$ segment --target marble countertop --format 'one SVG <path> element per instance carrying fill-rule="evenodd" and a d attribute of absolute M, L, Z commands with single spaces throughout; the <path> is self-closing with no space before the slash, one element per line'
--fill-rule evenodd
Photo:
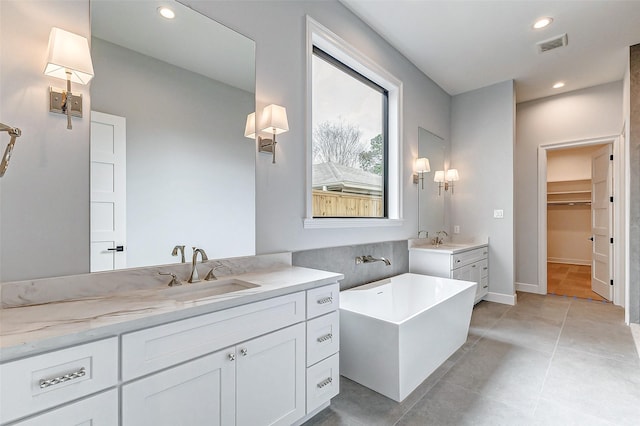
<path fill-rule="evenodd" d="M 430 242 L 426 240 L 422 243 L 417 240 L 413 240 L 413 243 L 410 245 L 409 250 L 424 251 L 449 254 L 454 254 L 482 247 L 485 247 L 489 244 L 485 243 L 451 243 L 449 242 L 441 244 L 437 247 Z"/>
<path fill-rule="evenodd" d="M 342 274 L 291 266 L 281 266 L 268 271 L 252 272 L 231 276 L 225 276 L 223 280 L 238 279 L 258 286 L 229 293 L 213 296 L 195 292 L 193 298 L 175 297 L 169 292 L 156 289 L 141 289 L 90 297 L 71 298 L 66 300 L 35 305 L 0 309 L 0 362 L 89 341 L 164 323 L 220 310 L 336 282 L 345 278 Z M 187 284 L 197 286 L 206 282 Z"/>

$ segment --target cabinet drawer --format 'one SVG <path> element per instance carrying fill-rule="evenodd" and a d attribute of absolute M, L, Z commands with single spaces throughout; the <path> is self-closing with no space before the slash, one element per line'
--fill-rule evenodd
<path fill-rule="evenodd" d="M 45 425 L 68 426 L 88 425 L 95 426 L 112 426 L 118 424 L 118 391 L 114 389 L 57 409 L 52 410 L 46 413 L 15 424 L 15 426 L 41 426 Z"/>
<path fill-rule="evenodd" d="M 234 345 L 238 342 L 252 338 L 305 320 L 305 292 L 291 294 L 220 311 L 122 335 L 122 379 L 125 381 Z"/>
<path fill-rule="evenodd" d="M 306 335 L 307 341 L 306 345 L 307 349 L 307 366 L 310 366 L 339 351 L 339 315 L 338 310 L 334 312 L 318 317 L 307 322 L 307 333 Z"/>
<path fill-rule="evenodd" d="M 310 413 L 339 393 L 339 352 L 332 356 L 312 366 L 307 369 L 307 413 Z"/>
<path fill-rule="evenodd" d="M 0 423 L 7 422 L 96 392 L 116 384 L 118 377 L 118 346 L 117 337 L 98 341 L 27 358 L 0 365 Z"/>
<path fill-rule="evenodd" d="M 329 285 L 307 291 L 307 318 L 313 318 L 330 312 L 339 309 L 339 283 Z"/>
<path fill-rule="evenodd" d="M 489 273 L 488 266 L 488 261 L 486 258 L 479 263 L 479 267 L 481 268 L 481 276 L 484 277 L 488 277 L 488 271 Z"/>
<path fill-rule="evenodd" d="M 487 258 L 488 254 L 488 247 L 481 247 L 476 249 L 454 254 L 451 257 L 451 269 L 455 269 L 464 266 L 481 260 Z"/>

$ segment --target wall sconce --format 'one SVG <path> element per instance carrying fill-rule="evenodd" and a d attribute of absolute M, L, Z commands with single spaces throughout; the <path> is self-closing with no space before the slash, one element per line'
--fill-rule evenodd
<path fill-rule="evenodd" d="M 272 135 L 272 139 L 266 139 L 258 136 L 258 152 L 272 153 L 272 163 L 275 163 L 276 135 L 289 131 L 286 108 L 273 104 L 264 107 L 262 114 L 262 122 L 261 131 L 271 133 Z"/>
<path fill-rule="evenodd" d="M 48 47 L 47 63 L 43 74 L 67 80 L 66 90 L 62 90 L 51 87 L 49 97 L 50 111 L 67 115 L 67 129 L 72 129 L 71 116 L 82 117 L 82 95 L 73 95 L 71 91 L 71 81 L 85 85 L 90 81 L 94 74 L 88 42 L 85 37 L 55 27 L 51 30 Z"/>
<path fill-rule="evenodd" d="M 439 195 L 441 195 L 442 188 L 446 191 L 450 189 L 452 195 L 454 191 L 454 186 L 453 182 L 459 180 L 459 175 L 457 169 L 450 169 L 445 172 L 441 170 L 435 172 L 434 178 L 434 182 L 438 183 Z"/>
<path fill-rule="evenodd" d="M 416 159 L 414 165 L 413 184 L 417 184 L 420 180 L 422 189 L 424 189 L 424 173 L 430 172 L 430 164 L 428 158 L 422 157 Z"/>
<path fill-rule="evenodd" d="M 255 112 L 251 113 L 247 116 L 247 118 L 245 128 L 244 136 L 251 139 L 255 140 L 256 136 L 255 125 Z"/>

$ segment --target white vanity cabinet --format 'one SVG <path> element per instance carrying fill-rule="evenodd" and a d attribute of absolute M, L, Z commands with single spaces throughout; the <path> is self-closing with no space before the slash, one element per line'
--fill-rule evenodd
<path fill-rule="evenodd" d="M 414 247 L 409 250 L 409 268 L 411 272 L 427 275 L 477 282 L 475 300 L 476 304 L 488 294 L 489 280 L 488 244 L 466 246 L 451 246 L 443 245 L 438 248 L 432 247 Z"/>
<path fill-rule="evenodd" d="M 299 424 L 328 404 L 339 388 L 339 315 L 339 284 L 335 283 L 298 291 L 144 328 L 131 327 L 117 336 L 0 364 L 0 422 L 1 426 L 70 425 L 122 426 L 227 425 L 251 426 Z"/>
<path fill-rule="evenodd" d="M 304 324 L 301 323 L 185 363 L 124 385 L 122 393 L 123 426 L 140 425 L 172 426 L 178 424 L 193 425 L 259 425 L 278 424 L 287 425 L 304 416 Z"/>

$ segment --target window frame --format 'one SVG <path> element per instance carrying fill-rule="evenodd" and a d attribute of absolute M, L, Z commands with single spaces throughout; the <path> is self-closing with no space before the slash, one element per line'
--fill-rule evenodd
<path fill-rule="evenodd" d="M 397 226 L 402 226 L 402 128 L 402 82 L 335 34 L 308 16 L 306 20 L 307 37 L 306 68 L 307 107 L 306 116 L 306 137 L 307 141 L 306 166 L 306 216 L 304 220 L 304 228 L 347 228 Z M 342 65 L 387 91 L 387 111 L 385 147 L 386 170 L 383 189 L 385 217 L 374 218 L 354 217 L 313 217 L 312 203 L 312 64 L 314 46 Z"/>

